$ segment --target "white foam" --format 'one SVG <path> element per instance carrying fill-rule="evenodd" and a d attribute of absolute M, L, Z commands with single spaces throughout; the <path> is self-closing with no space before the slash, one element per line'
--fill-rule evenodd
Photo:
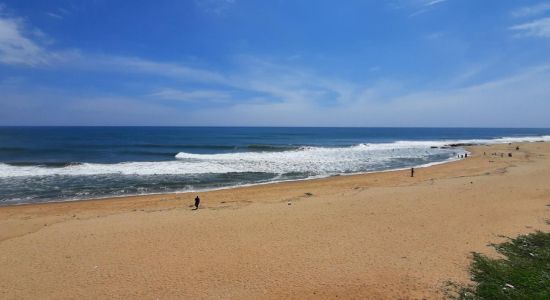
<path fill-rule="evenodd" d="M 13 166 L 0 163 L 0 177 L 31 176 L 51 176 L 55 175 L 64 176 L 77 176 L 90 175 L 111 174 L 134 175 L 180 174 L 205 173 L 223 173 L 232 172 L 233 170 L 227 167 L 211 165 L 209 166 L 205 165 L 199 166 L 195 164 L 188 164 L 177 161 L 167 161 L 163 162 L 131 162 L 112 164 L 100 164 L 86 163 L 78 165 L 72 165 L 60 168 L 54 168 L 35 166 Z"/>
<path fill-rule="evenodd" d="M 515 137 L 504 137 L 492 139 L 474 139 L 452 140 L 423 141 L 398 141 L 391 143 L 369 144 L 361 144 L 358 146 L 368 146 L 373 148 L 382 149 L 416 148 L 442 147 L 450 145 L 465 144 L 504 144 L 508 143 L 531 142 L 536 142 L 541 141 L 546 142 L 550 142 L 550 135 L 543 136 L 537 136 Z"/>
<path fill-rule="evenodd" d="M 216 154 L 195 154 L 183 152 L 178 153 L 175 161 L 151 162 L 131 162 L 111 164 L 99 164 L 87 163 L 56 168 L 36 166 L 14 166 L 0 163 L 0 178 L 14 177 L 51 176 L 75 176 L 109 174 L 136 175 L 158 175 L 212 174 L 231 173 L 256 172 L 282 174 L 295 172 L 300 173 L 307 173 L 313 176 L 323 176 L 333 174 L 364 172 L 379 169 L 398 159 L 418 159 L 420 165 L 430 162 L 429 156 L 441 154 L 451 156 L 453 152 L 460 152 L 460 149 L 440 149 L 431 147 L 440 147 L 451 144 L 487 144 L 521 142 L 550 141 L 550 135 L 541 137 L 507 137 L 490 140 L 480 140 L 410 141 L 399 141 L 392 143 L 364 144 L 348 147 L 305 147 L 295 150 L 276 152 L 247 152 Z"/>

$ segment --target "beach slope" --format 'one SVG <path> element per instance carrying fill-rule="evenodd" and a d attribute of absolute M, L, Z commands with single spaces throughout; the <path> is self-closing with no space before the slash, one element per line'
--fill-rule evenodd
<path fill-rule="evenodd" d="M 72 202 L 0 207 L 0 299 L 127 298 L 170 299 L 177 298 L 307 298 L 436 299 L 444 297 L 443 291 L 447 281 L 468 282 L 468 268 L 472 250 L 494 255 L 488 244 L 503 241 L 501 235 L 512 236 L 533 231 L 550 229 L 544 221 L 550 217 L 550 143 L 528 143 L 470 147 L 473 156 L 461 161 L 418 169 L 412 179 L 408 170 L 263 185 L 201 193 L 201 207 L 198 211 L 191 208 L 195 194 L 172 194 Z"/>

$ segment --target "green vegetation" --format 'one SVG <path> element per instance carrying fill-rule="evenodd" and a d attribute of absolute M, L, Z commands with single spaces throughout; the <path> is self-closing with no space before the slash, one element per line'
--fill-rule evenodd
<path fill-rule="evenodd" d="M 455 287 L 453 298 L 460 299 L 527 299 L 531 300 L 538 299 L 550 299 L 550 233 L 536 232 L 526 235 L 520 236 L 507 242 L 492 246 L 504 257 L 500 259 L 490 258 L 478 253 L 473 253 L 473 262 L 470 269 L 475 285 L 466 287 Z"/>

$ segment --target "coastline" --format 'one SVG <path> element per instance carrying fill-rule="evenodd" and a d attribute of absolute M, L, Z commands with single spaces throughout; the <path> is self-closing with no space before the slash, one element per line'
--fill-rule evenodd
<path fill-rule="evenodd" d="M 203 297 L 317 298 L 350 297 L 393 298 L 440 297 L 446 280 L 467 281 L 468 252 L 492 253 L 487 243 L 500 241 L 499 235 L 513 235 L 548 228 L 543 218 L 550 218 L 548 207 L 550 190 L 543 183 L 550 178 L 550 143 L 515 143 L 465 147 L 473 154 L 469 158 L 422 168 L 410 179 L 408 169 L 255 185 L 201 192 L 202 208 L 195 212 L 189 208 L 196 193 L 192 192 L 2 206 L 0 213 L 0 262 L 7 267 L 0 273 L 0 289 L 6 298 L 73 298 L 81 294 L 70 286 L 81 286 L 83 295 L 90 297 Z M 482 156 L 484 152 L 513 153 L 513 157 Z M 146 271 L 142 274 L 133 269 L 129 256 Z M 83 283 L 91 277 L 92 283 L 88 287 Z M 44 252 L 33 249 L 37 245 L 43 247 Z M 156 253 L 154 258 L 145 253 Z"/>
<path fill-rule="evenodd" d="M 254 183 L 250 183 L 232 186 L 227 186 L 215 188 L 208 188 L 193 190 L 187 190 L 164 192 L 158 192 L 138 194 L 120 195 L 113 195 L 101 197 L 83 198 L 74 198 L 50 200 L 35 202 L 27 202 L 8 204 L 0 204 L 0 207 L 44 204 L 57 203 L 67 203 L 83 201 L 116 200 L 114 199 L 127 198 L 143 197 L 163 195 L 170 195 L 193 194 L 235 189 L 274 184 L 315 180 L 326 179 L 343 176 L 357 176 L 382 173 L 409 170 L 413 168 L 417 169 L 426 168 L 439 165 L 456 162 L 461 160 L 464 158 L 454 158 L 452 157 L 442 161 L 437 161 L 415 166 L 391 169 L 370 171 L 366 172 L 350 173 L 331 175 L 322 175 L 304 178 L 270 181 Z M 463 151 L 469 155 L 472 153 L 467 150 L 459 147 L 463 146 L 452 146 Z"/>

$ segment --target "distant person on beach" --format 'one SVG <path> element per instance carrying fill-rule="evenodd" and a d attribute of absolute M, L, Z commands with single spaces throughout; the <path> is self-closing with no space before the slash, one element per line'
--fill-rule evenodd
<path fill-rule="evenodd" d="M 411 168 L 411 177 L 414 177 L 414 172 L 415 172 L 414 168 Z"/>
<path fill-rule="evenodd" d="M 517 151 L 520 149 L 518 145 L 516 148 L 516 152 Z"/>
<path fill-rule="evenodd" d="M 195 205 L 194 203 L 195 209 L 196 210 L 198 209 L 200 204 L 200 200 L 199 196 L 195 196 L 197 197 L 193 200 L 195 200 Z"/>

